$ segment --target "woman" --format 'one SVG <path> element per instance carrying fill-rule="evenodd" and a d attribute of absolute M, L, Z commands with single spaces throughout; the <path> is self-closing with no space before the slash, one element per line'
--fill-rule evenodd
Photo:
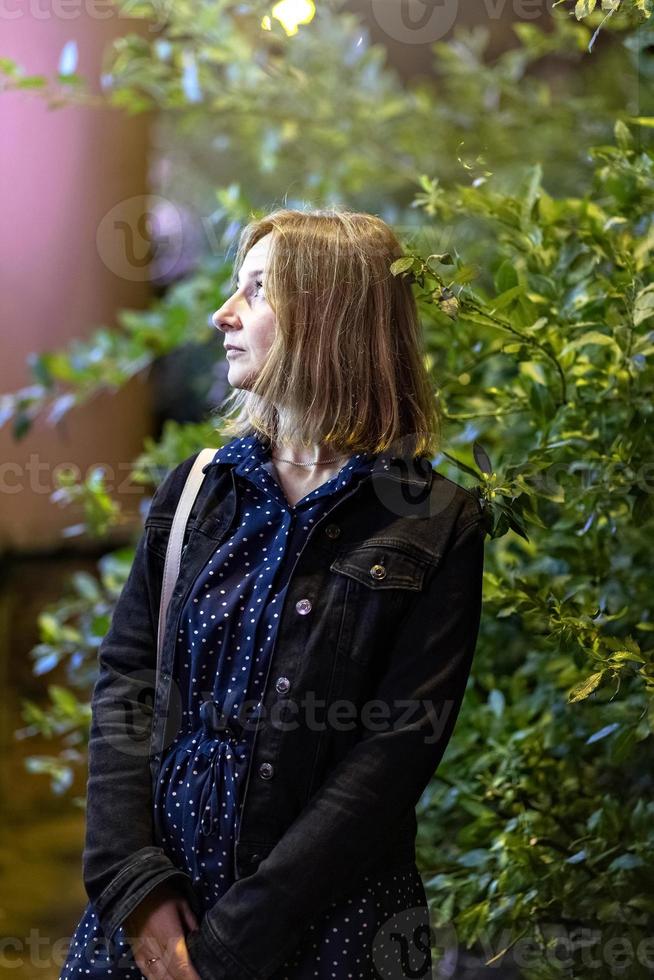
<path fill-rule="evenodd" d="M 212 318 L 224 338 L 235 416 L 226 426 L 233 438 L 215 453 L 190 519 L 176 593 L 169 610 L 154 711 L 137 716 L 145 673 L 154 667 L 156 619 L 167 537 L 180 492 L 195 456 L 176 467 L 155 494 L 136 557 L 99 654 L 101 670 L 93 697 L 84 878 L 90 902 L 72 940 L 61 978 L 102 976 L 222 980 L 407 977 L 431 976 L 428 907 L 415 860 L 415 807 L 452 734 L 470 668 L 481 615 L 484 517 L 478 497 L 432 471 L 440 418 L 424 365 L 415 299 L 407 282 L 392 276 L 388 267 L 403 252 L 395 236 L 380 218 L 339 209 L 303 212 L 281 209 L 245 227 L 235 261 L 236 289 Z M 130 708 L 130 733 L 116 721 L 115 704 Z M 149 758 L 132 747 L 149 739 Z M 316 719 L 314 702 L 327 710 Z M 331 710 L 346 707 L 347 720 Z"/>

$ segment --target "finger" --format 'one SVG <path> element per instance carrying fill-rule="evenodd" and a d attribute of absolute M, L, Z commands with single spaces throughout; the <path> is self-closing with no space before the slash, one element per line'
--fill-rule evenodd
<path fill-rule="evenodd" d="M 187 931 L 194 931 L 199 929 L 199 924 L 196 916 L 189 902 L 185 898 L 181 903 L 179 910 L 182 921 L 186 927 Z"/>
<path fill-rule="evenodd" d="M 190 958 L 184 937 L 180 936 L 170 943 L 165 954 L 155 962 L 151 964 L 144 963 L 147 980 L 201 980 Z"/>
<path fill-rule="evenodd" d="M 138 967 L 147 980 L 174 980 L 170 969 L 174 954 L 171 948 L 165 946 L 152 936 L 144 936 L 139 940 L 134 957 Z"/>
<path fill-rule="evenodd" d="M 190 957 L 185 941 L 179 948 L 179 956 L 175 965 L 174 980 L 201 980 Z"/>

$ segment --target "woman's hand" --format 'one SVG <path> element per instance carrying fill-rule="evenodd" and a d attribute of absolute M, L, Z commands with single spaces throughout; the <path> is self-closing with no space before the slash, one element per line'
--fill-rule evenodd
<path fill-rule="evenodd" d="M 136 907 L 124 922 L 124 930 L 132 948 L 137 966 L 148 980 L 201 980 L 191 961 L 186 944 L 186 937 L 189 933 L 199 929 L 197 919 L 187 899 L 168 883 L 164 882 L 152 890 Z M 155 962 L 148 964 L 146 960 L 157 957 Z"/>

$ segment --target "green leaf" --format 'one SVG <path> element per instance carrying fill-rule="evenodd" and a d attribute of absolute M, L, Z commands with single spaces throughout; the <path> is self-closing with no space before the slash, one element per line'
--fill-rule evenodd
<path fill-rule="evenodd" d="M 449 251 L 444 253 L 434 253 L 427 257 L 427 264 L 431 263 L 432 258 L 436 263 L 444 265 L 453 265 L 454 261 Z"/>
<path fill-rule="evenodd" d="M 625 871 L 643 867 L 645 863 L 642 858 L 638 855 L 630 853 L 626 853 L 617 857 L 609 864 L 608 871 Z"/>
<path fill-rule="evenodd" d="M 575 7 L 575 16 L 578 21 L 592 13 L 595 8 L 597 0 L 577 0 Z"/>
<path fill-rule="evenodd" d="M 59 641 L 61 634 L 61 627 L 56 617 L 49 613 L 44 612 L 38 615 L 38 623 L 42 641 L 54 645 Z"/>
<path fill-rule="evenodd" d="M 524 294 L 524 285 L 517 285 L 506 290 L 501 294 L 493 299 L 491 307 L 491 312 L 508 308 L 513 303 L 521 296 Z"/>
<path fill-rule="evenodd" d="M 490 475 L 493 471 L 489 455 L 481 444 L 476 439 L 473 444 L 473 456 L 480 471 Z"/>
<path fill-rule="evenodd" d="M 488 700 L 489 706 L 495 717 L 500 718 L 504 712 L 505 702 L 504 696 L 501 690 L 494 689 L 489 693 Z"/>
<path fill-rule="evenodd" d="M 83 571 L 79 571 L 73 574 L 73 582 L 76 589 L 83 598 L 91 602 L 97 601 L 100 596 L 100 592 L 97 580 L 91 575 Z"/>
<path fill-rule="evenodd" d="M 574 702 L 579 701 L 586 698 L 599 686 L 606 671 L 602 670 L 592 674 L 583 681 L 573 687 L 568 694 L 568 702 Z"/>
<path fill-rule="evenodd" d="M 48 692 L 55 706 L 67 713 L 74 713 L 78 710 L 79 706 L 78 700 L 71 691 L 59 685 L 48 685 Z"/>
<path fill-rule="evenodd" d="M 47 79 L 43 76 L 23 76 L 13 83 L 13 87 L 20 89 L 35 89 L 44 88 L 47 83 Z"/>
<path fill-rule="evenodd" d="M 621 350 L 614 338 L 593 330 L 585 333 L 566 344 L 559 352 L 559 357 L 563 357 L 568 353 L 581 347 L 592 344 L 613 347 L 617 353 L 622 354 Z"/>
<path fill-rule="evenodd" d="M 650 284 L 637 294 L 634 305 L 634 325 L 638 326 L 654 314 L 654 284 Z"/>
<path fill-rule="evenodd" d="M 17 74 L 18 70 L 18 66 L 16 62 L 11 59 L 7 57 L 0 57 L 0 72 L 7 75 L 13 75 Z"/>
<path fill-rule="evenodd" d="M 645 659 L 642 655 L 634 653 L 630 651 L 621 650 L 612 654 L 610 658 L 611 662 L 617 664 L 627 661 L 642 663 L 644 663 Z"/>
<path fill-rule="evenodd" d="M 586 744 L 591 744 L 606 737 L 620 727 L 619 722 L 614 722 L 603 727 L 599 730 L 595 732 L 586 739 Z"/>
<path fill-rule="evenodd" d="M 485 849 L 479 848 L 467 852 L 461 855 L 457 859 L 457 863 L 458 863 L 465 867 L 479 868 L 485 866 L 489 857 L 489 851 Z"/>
<path fill-rule="evenodd" d="M 519 285 L 519 283 L 517 271 L 515 267 L 515 263 L 509 259 L 505 259 L 499 266 L 494 276 L 494 283 L 497 294 L 501 294 Z"/>
<path fill-rule="evenodd" d="M 415 261 L 413 257 L 407 256 L 398 259 L 393 262 L 390 267 L 391 273 L 395 276 L 413 268 Z"/>
<path fill-rule="evenodd" d="M 628 150 L 632 148 L 634 142 L 633 137 L 627 125 L 622 120 L 618 119 L 614 126 L 614 133 L 616 141 L 619 147 L 624 150 Z"/>

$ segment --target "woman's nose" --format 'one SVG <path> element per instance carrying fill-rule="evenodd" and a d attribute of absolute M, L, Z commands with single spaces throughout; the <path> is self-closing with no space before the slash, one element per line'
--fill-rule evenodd
<path fill-rule="evenodd" d="M 238 291 L 227 298 L 223 303 L 213 314 L 211 318 L 214 326 L 218 329 L 231 329 L 241 325 L 239 311 L 242 298 Z"/>
<path fill-rule="evenodd" d="M 224 331 L 228 329 L 232 329 L 238 325 L 238 319 L 235 313 L 226 310 L 225 305 L 211 315 L 211 322 L 216 329 Z"/>

